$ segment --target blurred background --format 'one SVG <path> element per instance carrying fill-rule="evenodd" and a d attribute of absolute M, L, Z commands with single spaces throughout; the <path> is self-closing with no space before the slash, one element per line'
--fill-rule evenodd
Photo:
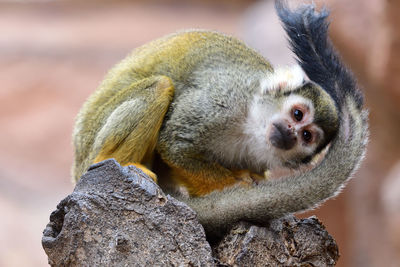
<path fill-rule="evenodd" d="M 216 30 L 237 36 L 259 51 L 275 65 L 294 63 L 286 42 L 284 35 L 273 9 L 273 1 L 237 0 L 84 1 L 2 0 L 0 4 L 0 209 L 0 266 L 47 266 L 47 258 L 41 246 L 41 235 L 55 206 L 74 189 L 69 176 L 72 157 L 71 134 L 75 117 L 82 103 L 97 86 L 109 68 L 119 61 L 132 49 L 160 36 L 185 28 L 203 28 Z M 331 9 L 331 37 L 348 65 L 352 68 L 366 92 L 366 102 L 370 110 L 371 136 L 367 157 L 358 173 L 341 194 L 318 209 L 301 216 L 317 215 L 338 243 L 341 255 L 338 266 L 397 266 L 400 261 L 400 140 L 400 26 L 400 2 L 385 0 L 328 0 L 317 1 L 318 5 L 325 4 Z"/>

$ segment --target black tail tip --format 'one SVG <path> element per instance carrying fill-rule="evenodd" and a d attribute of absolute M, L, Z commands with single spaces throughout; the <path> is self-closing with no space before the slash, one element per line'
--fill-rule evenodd
<path fill-rule="evenodd" d="M 326 20 L 330 13 L 328 9 L 324 6 L 320 11 L 316 11 L 316 7 L 314 3 L 307 4 L 303 4 L 296 8 L 292 10 L 289 6 L 288 1 L 284 0 L 275 0 L 275 8 L 280 19 L 284 24 L 291 24 L 296 21 L 308 21 L 308 23 L 314 23 L 317 21 L 326 21 Z"/>

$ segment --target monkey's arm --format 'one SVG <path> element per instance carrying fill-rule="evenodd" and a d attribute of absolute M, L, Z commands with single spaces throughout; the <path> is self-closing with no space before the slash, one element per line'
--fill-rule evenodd
<path fill-rule="evenodd" d="M 154 76 L 134 83 L 130 86 L 121 90 L 112 98 L 108 102 L 105 106 L 115 106 L 114 110 L 108 117 L 100 130 L 96 135 L 92 153 L 89 158 L 94 159 L 92 163 L 98 162 L 110 158 L 115 158 L 122 165 L 134 164 L 155 179 L 155 175 L 140 164 L 150 159 L 152 153 L 156 144 L 159 130 L 166 112 L 172 99 L 174 90 L 171 80 L 167 77 L 163 76 Z"/>

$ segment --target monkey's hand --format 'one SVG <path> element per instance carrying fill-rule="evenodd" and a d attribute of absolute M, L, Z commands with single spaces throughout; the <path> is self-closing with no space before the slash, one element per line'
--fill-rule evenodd
<path fill-rule="evenodd" d="M 238 179 L 240 185 L 252 185 L 257 184 L 261 181 L 266 179 L 266 176 L 262 174 L 252 172 L 248 170 L 236 170 L 232 172 L 234 176 Z"/>

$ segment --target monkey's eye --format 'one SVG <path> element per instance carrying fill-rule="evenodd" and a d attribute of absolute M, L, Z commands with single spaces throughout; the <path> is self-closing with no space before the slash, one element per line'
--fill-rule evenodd
<path fill-rule="evenodd" d="M 293 114 L 294 118 L 298 121 L 301 121 L 303 117 L 303 113 L 302 111 L 298 109 L 294 109 Z"/>
<path fill-rule="evenodd" d="M 304 130 L 302 134 L 303 140 L 308 143 L 309 142 L 312 140 L 312 133 L 310 131 L 306 130 Z"/>

